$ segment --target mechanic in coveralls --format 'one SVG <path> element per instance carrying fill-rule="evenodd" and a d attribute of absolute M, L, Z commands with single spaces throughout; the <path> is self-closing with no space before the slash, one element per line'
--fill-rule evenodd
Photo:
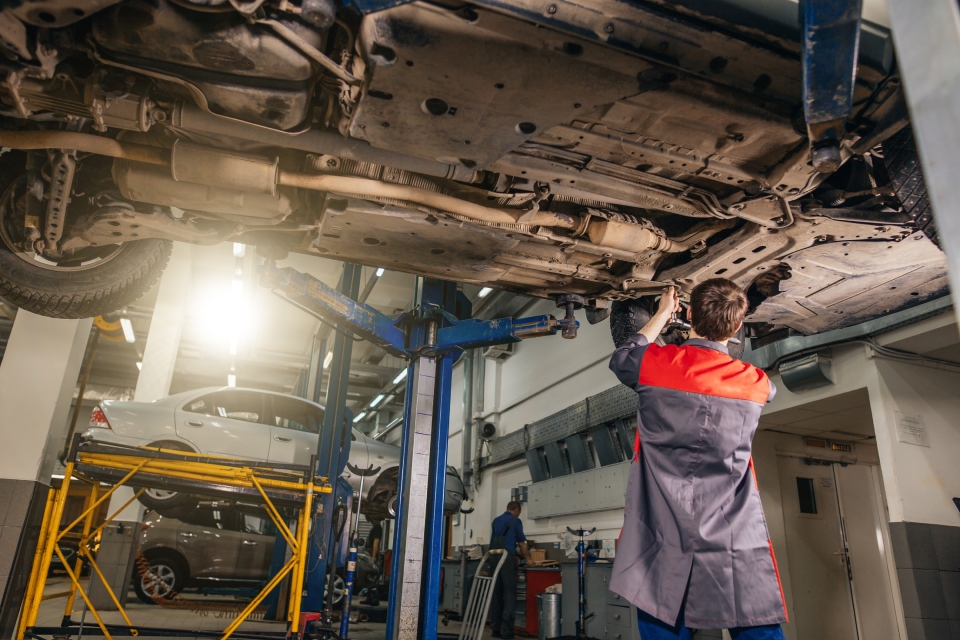
<path fill-rule="evenodd" d="M 654 342 L 680 305 L 676 292 L 672 287 L 660 299 L 659 309 L 644 327 L 615 350 L 609 366 L 621 381 L 639 393 L 636 456 L 629 472 L 624 521 L 609 587 L 637 607 L 641 640 L 690 639 L 693 629 L 729 629 L 733 640 L 783 640 L 780 623 L 787 621 L 785 602 L 752 466 L 752 442 L 763 406 L 773 398 L 776 389 L 761 370 L 728 356 L 727 342 L 740 328 L 749 306 L 745 293 L 734 283 L 723 278 L 703 282 L 692 291 L 688 319 L 692 326 L 689 339 L 681 345 L 657 346 Z"/>

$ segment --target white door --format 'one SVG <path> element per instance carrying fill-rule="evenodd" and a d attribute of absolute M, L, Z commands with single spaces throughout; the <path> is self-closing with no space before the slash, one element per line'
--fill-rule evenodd
<path fill-rule="evenodd" d="M 288 396 L 268 394 L 271 407 L 270 415 L 271 435 L 269 451 L 269 459 L 274 462 L 308 465 L 312 457 L 317 451 L 320 429 L 323 423 L 323 409 L 316 405 L 300 399 Z"/>
<path fill-rule="evenodd" d="M 256 391 L 225 389 L 196 397 L 181 404 L 176 410 L 177 434 L 197 445 L 202 453 L 206 453 L 261 460 L 267 460 L 270 443 L 270 428 L 265 419 L 264 394 Z"/>
<path fill-rule="evenodd" d="M 860 636 L 863 640 L 900 640 L 891 577 L 886 554 L 889 541 L 887 519 L 881 500 L 882 483 L 879 476 L 879 467 L 863 465 L 849 465 L 845 467 L 835 465 L 833 469 L 836 477 L 849 552 L 854 599 Z"/>
<path fill-rule="evenodd" d="M 798 640 L 858 640 L 858 636 L 852 596 L 846 548 L 843 536 L 837 490 L 832 466 L 809 465 L 797 458 L 779 457 L 778 461 L 794 609 L 791 622 L 797 630 Z M 868 635 L 860 640 L 873 640 Z"/>

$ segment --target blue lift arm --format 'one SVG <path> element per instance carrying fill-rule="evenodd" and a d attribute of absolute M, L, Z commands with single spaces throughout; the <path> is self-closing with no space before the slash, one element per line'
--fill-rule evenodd
<path fill-rule="evenodd" d="M 365 304 L 359 303 L 328 286 L 318 279 L 290 268 L 279 268 L 269 263 L 260 267 L 260 282 L 299 308 L 323 321 L 349 331 L 358 337 L 371 342 L 396 357 L 407 357 L 404 332 L 387 316 Z"/>
<path fill-rule="evenodd" d="M 552 315 L 543 315 L 520 319 L 505 318 L 488 321 L 469 319 L 452 322 L 449 312 L 444 312 L 447 325 L 437 330 L 435 340 L 409 335 L 401 327 L 408 318 L 393 319 L 370 306 L 353 300 L 315 278 L 290 268 L 279 268 L 269 263 L 259 267 L 261 285 L 268 287 L 305 312 L 375 344 L 394 356 L 408 358 L 424 355 L 434 357 L 473 348 L 518 342 L 526 338 L 554 335 L 566 328 L 579 327 L 579 323 L 571 318 L 557 318 Z M 433 311 L 431 307 L 423 311 L 428 315 Z"/>

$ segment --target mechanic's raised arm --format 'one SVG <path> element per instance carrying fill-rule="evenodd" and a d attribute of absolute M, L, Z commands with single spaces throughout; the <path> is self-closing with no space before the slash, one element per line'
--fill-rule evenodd
<path fill-rule="evenodd" d="M 658 310 L 638 332 L 629 338 L 619 347 L 615 350 L 609 365 L 611 369 L 622 383 L 635 389 L 638 385 L 641 362 L 646 348 L 655 341 L 670 319 L 671 315 L 680 309 L 679 299 L 675 288 L 670 286 L 661 297 Z"/>

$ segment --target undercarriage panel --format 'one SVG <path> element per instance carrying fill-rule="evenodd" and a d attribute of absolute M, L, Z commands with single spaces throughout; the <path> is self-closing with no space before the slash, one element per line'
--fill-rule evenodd
<path fill-rule="evenodd" d="M 786 256 L 782 262 L 790 268 L 790 278 L 779 282 L 780 293 L 765 300 L 747 320 L 791 327 L 804 334 L 818 333 L 856 324 L 891 312 L 917 305 L 948 293 L 948 281 L 944 257 L 921 231 L 900 242 L 837 242 L 809 248 Z"/>

